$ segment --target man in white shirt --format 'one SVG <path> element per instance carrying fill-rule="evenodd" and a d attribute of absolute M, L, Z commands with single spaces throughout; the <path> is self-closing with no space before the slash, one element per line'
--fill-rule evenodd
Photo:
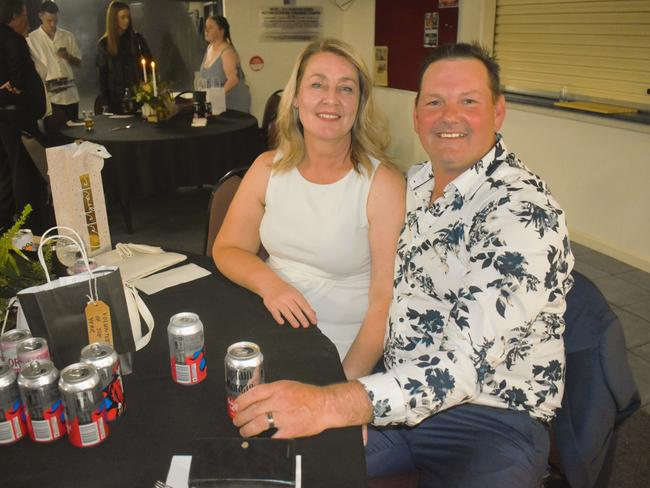
<path fill-rule="evenodd" d="M 564 214 L 543 181 L 531 172 L 507 148 L 499 132 L 506 113 L 506 103 L 500 89 L 498 64 L 479 45 L 455 44 L 438 48 L 426 59 L 413 111 L 414 127 L 430 160 L 411 168 L 407 177 L 406 221 L 398 242 L 393 295 L 385 336 L 383 369 L 355 381 L 321 387 L 285 381 L 256 386 L 236 399 L 234 423 L 245 437 L 275 427 L 274 437 L 299 437 L 315 434 L 327 428 L 369 424 L 366 462 L 369 478 L 414 471 L 420 472 L 420 486 L 538 488 L 547 464 L 549 448 L 548 426 L 561 404 L 564 382 L 563 316 L 573 262 Z"/>
<path fill-rule="evenodd" d="M 29 34 L 28 41 L 32 57 L 46 67 L 46 73 L 43 79 L 46 86 L 48 98 L 52 105 L 53 117 L 56 121 L 74 120 L 78 118 L 79 94 L 74 81 L 73 67 L 78 67 L 81 62 L 81 53 L 73 34 L 58 27 L 58 6 L 53 1 L 44 1 L 39 8 L 39 17 L 41 21 L 41 26 Z"/>

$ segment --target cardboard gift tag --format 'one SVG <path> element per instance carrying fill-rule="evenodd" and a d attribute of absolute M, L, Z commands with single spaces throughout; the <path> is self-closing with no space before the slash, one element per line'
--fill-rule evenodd
<path fill-rule="evenodd" d="M 112 323 L 111 322 L 110 310 L 107 304 L 100 300 L 88 302 L 85 308 L 85 314 L 86 316 L 89 344 L 96 342 L 104 342 L 113 345 Z"/>

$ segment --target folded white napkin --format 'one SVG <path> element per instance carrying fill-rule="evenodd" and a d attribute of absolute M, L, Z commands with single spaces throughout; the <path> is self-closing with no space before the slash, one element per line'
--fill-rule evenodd
<path fill-rule="evenodd" d="M 71 127 L 84 126 L 86 122 L 82 121 L 75 121 L 69 120 L 65 122 L 68 127 Z"/>
<path fill-rule="evenodd" d="M 166 484 L 173 488 L 188 488 L 189 475 L 192 456 L 186 455 L 176 455 L 172 457 L 168 474 L 166 480 Z"/>
<path fill-rule="evenodd" d="M 152 275 L 148 277 L 139 279 L 133 281 L 132 285 L 148 295 L 150 295 L 167 288 L 198 279 L 211 274 L 209 271 L 195 264 L 191 263 L 180 267 Z"/>
<path fill-rule="evenodd" d="M 192 120 L 191 127 L 203 127 L 207 126 L 207 118 L 205 117 L 201 118 L 193 118 Z"/>
<path fill-rule="evenodd" d="M 187 259 L 185 255 L 163 251 L 160 247 L 128 243 L 130 244 L 118 243 L 114 250 L 94 256 L 94 258 L 98 265 L 113 265 L 119 267 L 122 279 L 126 284 L 135 280 L 155 273 Z"/>

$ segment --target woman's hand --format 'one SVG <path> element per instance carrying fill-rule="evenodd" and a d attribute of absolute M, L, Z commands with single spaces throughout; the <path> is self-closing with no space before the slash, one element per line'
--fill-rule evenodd
<path fill-rule="evenodd" d="M 283 325 L 286 319 L 292 327 L 297 328 L 302 327 L 307 328 L 311 324 L 317 324 L 317 317 L 315 312 L 309 303 L 297 289 L 283 281 L 279 280 L 279 282 L 268 289 L 262 296 L 264 304 L 278 324 Z"/>

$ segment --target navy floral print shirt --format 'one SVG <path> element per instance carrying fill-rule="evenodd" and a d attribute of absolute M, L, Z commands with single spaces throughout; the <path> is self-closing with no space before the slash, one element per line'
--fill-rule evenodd
<path fill-rule="evenodd" d="M 487 155 L 446 186 L 444 195 L 430 204 L 435 179 L 429 162 L 412 167 L 408 174 L 407 207 L 406 221 L 398 243 L 392 301 L 385 340 L 384 361 L 387 372 L 360 378 L 373 405 L 375 425 L 402 424 L 414 425 L 439 411 L 464 403 L 471 403 L 526 412 L 535 418 L 548 422 L 561 404 L 564 378 L 564 350 L 563 343 L 565 296 L 572 284 L 570 274 L 574 261 L 570 248 L 564 214 L 542 180 L 528 170 L 504 145 L 498 134 L 497 143 Z"/>

